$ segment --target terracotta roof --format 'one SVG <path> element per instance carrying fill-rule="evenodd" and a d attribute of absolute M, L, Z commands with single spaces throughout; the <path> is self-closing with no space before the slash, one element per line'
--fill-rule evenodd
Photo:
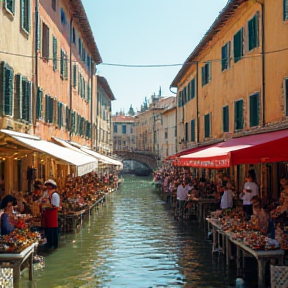
<path fill-rule="evenodd" d="M 116 98 L 114 96 L 113 92 L 111 90 L 109 85 L 107 81 L 104 77 L 97 75 L 97 84 L 99 85 L 104 89 L 111 101 L 116 100 Z"/>
<path fill-rule="evenodd" d="M 86 40 L 85 42 L 92 54 L 92 58 L 95 63 L 98 64 L 102 63 L 102 59 L 101 57 L 94 38 L 84 7 L 81 0 L 69 0 L 69 2 L 74 12 L 74 18 L 76 18 L 79 22 L 79 24 L 82 30 Z"/>
<path fill-rule="evenodd" d="M 135 120 L 135 118 L 131 116 L 119 115 L 117 116 L 112 116 L 111 118 L 112 122 L 134 122 Z"/>
<path fill-rule="evenodd" d="M 220 32 L 223 27 L 226 23 L 231 17 L 239 7 L 241 5 L 245 2 L 250 1 L 248 0 L 229 0 L 226 5 L 220 13 L 219 15 L 213 23 L 200 42 L 186 60 L 183 65 L 181 69 L 173 81 L 170 87 L 177 87 L 182 78 L 188 70 L 195 62 L 193 62 L 193 58 L 194 60 L 205 48 L 217 33 Z"/>

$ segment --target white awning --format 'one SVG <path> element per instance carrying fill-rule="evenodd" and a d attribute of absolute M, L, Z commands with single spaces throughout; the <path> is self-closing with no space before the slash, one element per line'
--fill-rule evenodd
<path fill-rule="evenodd" d="M 111 165 L 118 166 L 121 170 L 123 167 L 123 163 L 119 161 L 103 155 L 85 147 L 81 147 L 81 150 L 88 154 L 93 156 L 99 160 L 100 162 Z"/>
<path fill-rule="evenodd" d="M 54 143 L 42 140 L 38 137 L 33 136 L 26 134 L 8 130 L 2 129 L 0 131 L 11 137 L 21 144 L 22 144 L 32 150 L 45 153 L 51 155 L 59 160 L 76 166 L 77 176 L 81 176 L 86 174 L 98 168 L 98 161 L 93 157 L 91 157 L 80 152 L 74 151 L 68 148 L 62 147 Z"/>

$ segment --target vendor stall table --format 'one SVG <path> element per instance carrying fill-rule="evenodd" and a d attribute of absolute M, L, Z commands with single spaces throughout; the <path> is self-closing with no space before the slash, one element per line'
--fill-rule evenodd
<path fill-rule="evenodd" d="M 231 253 L 230 246 L 231 248 L 230 242 L 235 243 L 237 250 L 237 257 L 236 261 L 237 265 L 237 271 L 238 275 L 241 274 L 241 261 L 240 263 L 241 252 L 242 250 L 242 258 L 244 259 L 246 253 L 254 257 L 257 261 L 258 265 L 258 288 L 265 288 L 265 266 L 268 261 L 274 262 L 278 259 L 278 265 L 283 265 L 284 250 L 280 249 L 272 250 L 254 250 L 247 246 L 243 243 L 239 241 L 231 239 L 232 234 L 228 232 L 223 231 L 221 228 L 221 224 L 218 219 L 206 218 L 207 222 L 212 225 L 213 233 L 213 246 L 212 251 L 215 251 L 217 246 L 219 249 L 219 235 L 222 235 L 223 239 L 222 244 L 226 246 L 224 250 L 224 246 L 222 251 L 225 251 L 226 257 L 226 261 L 227 265 L 229 265 Z M 244 267 L 244 260 L 243 265 Z"/>
<path fill-rule="evenodd" d="M 66 232 L 72 231 L 76 229 L 78 225 L 81 225 L 82 223 L 82 219 L 83 215 L 87 210 L 88 209 L 83 209 L 85 210 L 76 211 L 72 213 L 65 214 L 59 213 L 61 231 Z"/>
<path fill-rule="evenodd" d="M 33 276 L 33 256 L 36 244 L 34 243 L 28 247 L 20 253 L 10 253 L 0 254 L 0 266 L 4 268 L 12 268 L 13 270 L 13 283 L 14 288 L 18 288 L 19 286 L 20 275 L 21 269 L 22 264 L 27 260 L 28 261 L 29 273 L 29 280 L 32 280 Z"/>

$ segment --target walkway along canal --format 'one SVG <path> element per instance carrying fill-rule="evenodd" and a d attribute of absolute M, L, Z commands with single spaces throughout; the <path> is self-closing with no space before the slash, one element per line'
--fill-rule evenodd
<path fill-rule="evenodd" d="M 185 220 L 179 222 L 174 219 L 171 207 L 160 199 L 159 194 L 152 186 L 152 179 L 144 177 L 126 176 L 123 186 L 116 192 L 107 196 L 106 202 L 100 208 L 94 210 L 89 218 L 83 220 L 83 225 L 78 231 L 61 237 L 59 249 L 45 255 L 46 268 L 35 272 L 33 281 L 29 283 L 27 275 L 23 275 L 20 285 L 21 288 L 64 288 L 127 287 L 131 288 L 166 287 L 235 287 L 235 269 L 231 268 L 227 271 L 222 257 L 218 254 L 212 256 L 211 243 L 207 240 L 207 236 L 199 227 L 197 221 Z"/>

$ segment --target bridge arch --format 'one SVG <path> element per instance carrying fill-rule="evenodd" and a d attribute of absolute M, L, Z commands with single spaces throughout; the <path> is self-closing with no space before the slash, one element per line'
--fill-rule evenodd
<path fill-rule="evenodd" d="M 157 169 L 158 165 L 156 157 L 152 154 L 148 154 L 144 152 L 138 152 L 132 151 L 134 152 L 124 151 L 114 151 L 115 154 L 119 156 L 122 160 L 133 160 L 141 163 L 148 167 L 153 171 L 153 170 Z"/>

